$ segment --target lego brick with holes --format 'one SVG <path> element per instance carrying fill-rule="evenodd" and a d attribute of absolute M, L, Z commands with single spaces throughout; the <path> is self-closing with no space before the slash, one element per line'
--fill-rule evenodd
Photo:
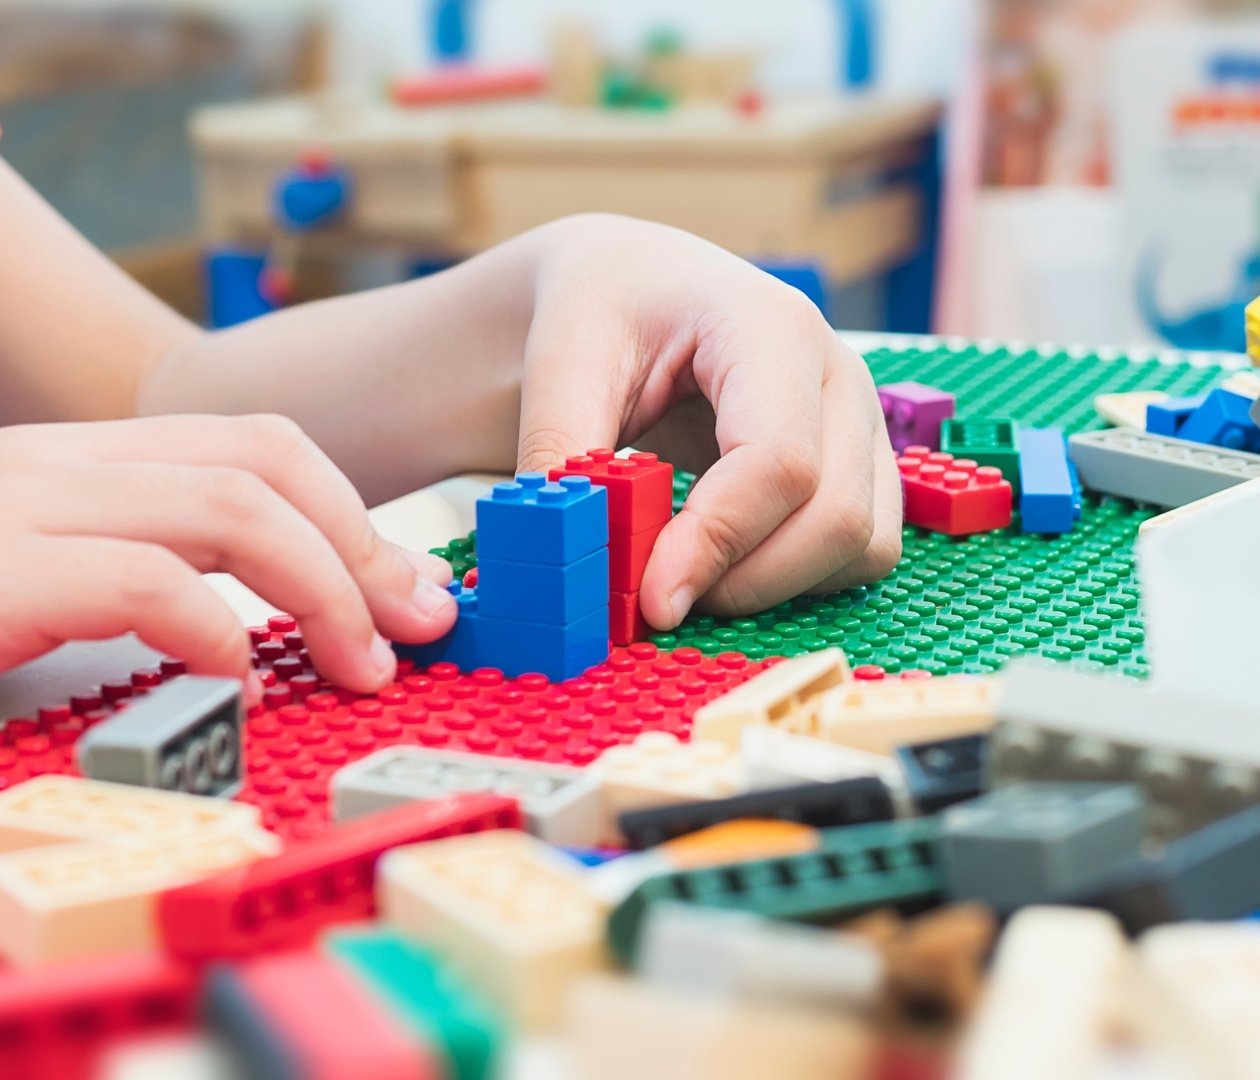
<path fill-rule="evenodd" d="M 1245 1080 L 1260 1075 L 1254 921 L 1260 913 L 1260 758 L 1249 664 L 1260 497 L 1255 196 L 1224 173 L 1250 150 L 1260 24 L 1135 25 L 1125 5 L 1026 5 L 967 20 L 954 0 L 904 20 L 890 0 L 695 1 L 682 13 L 596 0 L 561 19 L 538 0 L 306 5 L 187 14 L 105 0 L 91 11 L 9 5 L 0 99 L 0 1077 L 24 1080 L 640 1080 L 1062 1080 L 1071 1076 Z M 977 139 L 945 139 L 974 86 Z"/>

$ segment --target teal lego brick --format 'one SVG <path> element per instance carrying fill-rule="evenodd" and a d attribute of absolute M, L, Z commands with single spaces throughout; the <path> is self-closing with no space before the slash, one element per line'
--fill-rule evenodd
<path fill-rule="evenodd" d="M 941 425 L 941 451 L 953 454 L 956 459 L 975 460 L 978 465 L 998 468 L 1004 477 L 1012 486 L 1014 494 L 1018 497 L 1020 490 L 1019 457 L 1015 423 L 1012 419 L 964 416 L 946 420 Z"/>

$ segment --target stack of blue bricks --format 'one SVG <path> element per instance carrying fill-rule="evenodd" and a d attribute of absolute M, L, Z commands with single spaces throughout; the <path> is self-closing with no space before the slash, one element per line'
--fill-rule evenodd
<path fill-rule="evenodd" d="M 510 677 L 537 671 L 555 682 L 574 677 L 607 659 L 609 652 L 609 535 L 607 490 L 584 477 L 567 477 L 550 484 L 543 475 L 524 473 L 514 481 L 499 484 L 477 504 L 478 585 L 474 590 L 451 585 L 460 607 L 456 627 L 442 641 L 415 649 L 398 650 L 421 665 L 446 660 L 465 670 L 494 666 Z"/>

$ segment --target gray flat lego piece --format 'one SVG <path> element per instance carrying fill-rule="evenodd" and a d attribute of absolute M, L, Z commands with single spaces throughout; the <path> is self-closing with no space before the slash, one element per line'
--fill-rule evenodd
<path fill-rule="evenodd" d="M 184 675 L 158 686 L 145 695 L 128 702 L 127 707 L 87 731 L 75 749 L 83 774 L 96 779 L 202 795 L 227 796 L 237 789 L 241 776 L 241 745 L 244 714 L 239 680 Z"/>
<path fill-rule="evenodd" d="M 1082 888 L 1119 860 L 1136 855 L 1144 835 L 1146 802 L 1141 790 L 1131 785 L 1052 783 L 1029 783 L 1006 787 L 946 811 L 943 816 L 944 861 L 948 892 L 954 900 L 977 900 L 1003 911 L 1045 902 Z"/>
<path fill-rule="evenodd" d="M 997 723 L 991 738 L 986 777 L 989 788 L 1033 780 L 1132 783 L 1143 789 L 1148 801 L 1147 830 L 1151 837 L 1169 840 L 1260 801 L 1260 729 L 1252 711 L 1166 692 L 1136 680 L 1073 670 L 1061 665 L 1017 660 L 1003 672 Z"/>
<path fill-rule="evenodd" d="M 492 792 L 518 799 L 531 833 L 553 844 L 583 847 L 598 845 L 604 818 L 599 787 L 581 768 L 413 746 L 386 747 L 335 772 L 331 786 L 334 819 L 345 820 L 382 810 L 407 802 L 440 798 L 463 792 Z"/>
<path fill-rule="evenodd" d="M 1155 435 L 1128 428 L 1116 428 L 1074 435 L 1069 439 L 1069 452 L 1085 489 L 1166 507 L 1178 507 L 1260 476 L 1260 455 L 1189 442 L 1185 440 Z"/>

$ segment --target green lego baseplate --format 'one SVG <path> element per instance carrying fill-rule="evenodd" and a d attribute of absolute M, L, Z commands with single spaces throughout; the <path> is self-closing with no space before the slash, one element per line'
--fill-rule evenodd
<path fill-rule="evenodd" d="M 649 640 L 664 650 L 688 645 L 710 655 L 736 651 L 754 659 L 841 647 L 854 664 L 878 664 L 890 673 L 919 668 L 937 675 L 998 670 L 1010 658 L 1030 654 L 1140 677 L 1147 673 L 1134 551 L 1139 525 L 1158 510 L 1086 493 L 1082 518 L 1071 532 L 1059 537 L 1023 535 L 1017 526 L 956 540 L 909 525 L 904 529 L 904 556 L 894 572 L 878 583 L 825 596 L 803 596 L 753 616 L 731 619 L 694 614 L 673 632 L 652 635 Z M 1152 390 L 1185 397 L 1205 390 L 1222 378 L 1225 369 L 1212 363 L 1061 350 L 933 344 L 871 350 L 865 357 L 878 384 L 912 380 L 954 393 L 959 416 L 1009 418 L 1024 426 L 1058 426 L 1069 434 L 1108 426 L 1092 408 L 1097 394 Z M 475 533 L 434 551 L 451 561 L 458 575 L 475 565 Z M 695 477 L 679 472 L 675 479 L 675 508 L 680 507 Z"/>

